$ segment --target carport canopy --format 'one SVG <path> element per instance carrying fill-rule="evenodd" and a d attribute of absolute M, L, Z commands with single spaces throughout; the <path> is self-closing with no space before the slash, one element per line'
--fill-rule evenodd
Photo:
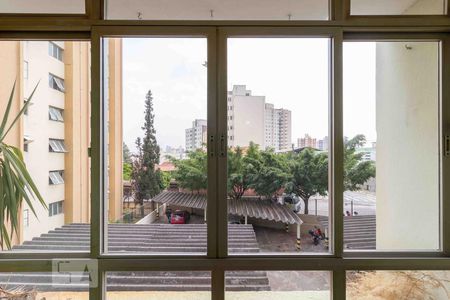
<path fill-rule="evenodd" d="M 303 223 L 299 216 L 288 207 L 274 202 L 270 200 L 264 200 L 256 198 L 246 198 L 236 199 L 228 198 L 228 214 L 230 214 L 245 217 L 249 217 L 283 223 L 286 224 L 295 224 L 299 225 Z M 173 191 L 163 191 L 151 200 L 157 203 L 171 205 L 189 208 L 201 209 L 205 210 L 207 206 L 207 200 L 206 195 L 193 193 Z"/>

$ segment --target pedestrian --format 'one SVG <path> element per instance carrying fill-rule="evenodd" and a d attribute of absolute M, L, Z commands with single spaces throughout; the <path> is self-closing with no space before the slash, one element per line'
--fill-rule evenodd
<path fill-rule="evenodd" d="M 167 208 L 165 213 L 167 217 L 169 225 L 171 222 L 171 218 L 172 210 L 169 208 Z"/>

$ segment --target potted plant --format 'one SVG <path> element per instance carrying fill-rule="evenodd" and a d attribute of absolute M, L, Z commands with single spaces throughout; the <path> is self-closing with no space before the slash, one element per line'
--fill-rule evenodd
<path fill-rule="evenodd" d="M 3 117 L 0 124 L 0 222 L 1 226 L 0 235 L 0 245 L 2 249 L 6 246 L 7 250 L 12 248 L 12 238 L 14 234 L 18 234 L 19 222 L 19 214 L 24 200 L 36 217 L 33 202 L 37 200 L 43 207 L 48 208 L 31 177 L 25 165 L 21 149 L 7 144 L 4 139 L 20 118 L 29 105 L 36 90 L 38 85 L 34 89 L 22 108 L 9 125 L 8 123 L 9 117 L 15 91 L 16 83 L 14 83 Z"/>

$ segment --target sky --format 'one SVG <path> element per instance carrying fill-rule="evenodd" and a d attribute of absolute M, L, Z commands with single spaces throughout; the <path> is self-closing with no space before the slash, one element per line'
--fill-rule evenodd
<path fill-rule="evenodd" d="M 207 59 L 207 42 L 205 38 L 126 38 L 123 42 L 123 117 L 124 141 L 133 151 L 136 138 L 143 135 L 141 128 L 144 122 L 144 102 L 146 93 L 151 89 L 153 96 L 156 136 L 157 142 L 163 149 L 167 146 L 177 147 L 185 145 L 185 129 L 191 127 L 193 119 L 206 119 L 207 105 L 207 70 L 204 64 Z M 234 38 L 228 40 L 228 90 L 235 84 L 245 85 L 255 95 L 266 97 L 266 103 L 272 103 L 277 108 L 289 109 L 292 113 L 292 142 L 296 144 L 297 138 L 302 137 L 307 133 L 316 138 L 323 138 L 328 133 L 329 66 L 328 56 L 330 40 L 323 38 Z M 344 51 L 344 135 L 351 137 L 359 133 L 365 134 L 369 141 L 375 141 L 375 43 L 345 43 Z"/>

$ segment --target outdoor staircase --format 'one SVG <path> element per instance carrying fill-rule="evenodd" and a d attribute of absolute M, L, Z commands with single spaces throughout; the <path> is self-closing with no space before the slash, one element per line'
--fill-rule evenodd
<path fill-rule="evenodd" d="M 344 216 L 344 248 L 348 249 L 367 250 L 372 250 L 376 249 L 376 215 L 360 215 L 358 216 Z M 322 226 L 324 228 L 328 227 L 328 217 L 319 216 L 318 219 Z"/>
<path fill-rule="evenodd" d="M 148 271 L 144 272 L 107 272 L 107 291 L 209 291 L 211 288 L 211 276 L 209 272 L 203 271 Z M 43 292 L 47 291 L 82 292 L 88 292 L 88 275 L 80 273 L 74 274 L 30 273 L 0 273 L 0 286 L 5 289 L 11 290 L 17 288 L 28 290 L 34 289 Z M 270 290 L 269 283 L 266 272 L 262 271 L 242 271 L 238 272 L 227 272 L 226 281 L 226 290 L 231 291 L 266 291 Z"/>
<path fill-rule="evenodd" d="M 207 229 L 206 224 L 108 224 L 108 250 L 110 253 L 115 252 L 134 252 L 157 253 L 169 254 L 174 253 L 206 253 L 207 239 Z M 89 251 L 90 239 L 90 228 L 89 224 L 69 224 L 48 232 L 39 236 L 14 247 L 12 251 Z M 231 253 L 236 252 L 257 253 L 259 249 L 254 231 L 252 225 L 234 224 L 229 224 L 229 249 Z"/>
<path fill-rule="evenodd" d="M 207 224 L 108 224 L 108 249 L 110 253 L 188 254 L 193 253 L 206 253 L 207 248 Z M 160 272 L 150 271 L 148 272 L 108 272 L 107 277 L 107 283 L 108 291 L 208 291 L 211 287 L 210 273 L 203 271 L 184 271 L 176 272 L 168 271 Z M 57 252 L 68 251 L 89 251 L 90 239 L 90 224 L 69 224 L 48 232 L 14 247 L 11 251 L 39 251 Z M 39 291 L 88 291 L 88 281 L 87 274 L 68 274 L 62 273 L 54 274 L 50 273 L 0 273 L 0 287 L 11 289 L 16 288 L 35 289 Z M 226 281 L 228 291 L 261 291 L 270 290 L 269 282 L 265 271 L 243 271 L 241 272 L 227 272 Z M 229 224 L 229 234 L 230 252 L 244 252 L 253 253 L 260 252 L 252 225 L 234 224 Z M 71 285 L 63 284 L 72 281 Z"/>

